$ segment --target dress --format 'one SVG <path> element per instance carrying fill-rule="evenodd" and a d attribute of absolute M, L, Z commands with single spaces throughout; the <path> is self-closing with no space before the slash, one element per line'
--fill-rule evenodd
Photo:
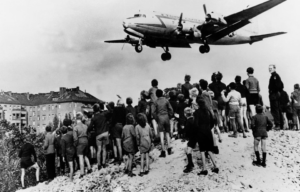
<path fill-rule="evenodd" d="M 125 125 L 122 132 L 122 142 L 124 151 L 130 154 L 133 154 L 137 152 L 136 137 L 135 129 L 133 125 Z"/>
<path fill-rule="evenodd" d="M 151 150 L 151 146 L 153 137 L 153 135 L 151 131 L 150 127 L 147 123 L 146 126 L 144 128 L 139 125 L 137 125 L 135 129 L 136 133 L 137 144 L 140 148 L 140 153 L 147 153 Z"/>
<path fill-rule="evenodd" d="M 212 115 L 209 110 L 205 107 L 200 107 L 199 109 L 195 111 L 194 116 L 197 135 L 199 148 L 200 148 L 200 152 L 213 151 L 214 149 L 213 136 L 211 130 L 214 125 L 214 119 Z"/>

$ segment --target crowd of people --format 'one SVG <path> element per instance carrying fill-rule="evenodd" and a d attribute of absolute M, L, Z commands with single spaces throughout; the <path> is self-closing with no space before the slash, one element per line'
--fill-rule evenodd
<path fill-rule="evenodd" d="M 192 171 L 194 167 L 192 152 L 195 147 L 199 147 L 203 165 L 202 169 L 197 175 L 208 175 L 208 169 L 206 163 L 206 158 L 210 159 L 213 164 L 212 172 L 218 173 L 219 169 L 214 156 L 219 153 L 218 142 L 222 142 L 222 133 L 229 133 L 228 137 L 237 138 L 241 132 L 243 138 L 247 138 L 246 133 L 252 129 L 256 159 L 252 165 L 266 167 L 266 140 L 268 136 L 267 131 L 285 129 L 299 129 L 300 107 L 300 89 L 299 84 L 295 84 L 295 89 L 290 98 L 284 90 L 284 86 L 280 77 L 276 72 L 276 65 L 270 65 L 268 70 L 271 74 L 269 85 L 269 96 L 271 113 L 274 119 L 274 125 L 265 113 L 269 108 L 264 105 L 260 93 L 261 89 L 258 79 L 254 77 L 254 69 L 250 67 L 246 70 L 248 78 L 242 82 L 241 76 L 236 76 L 234 81 L 227 85 L 222 82 L 223 75 L 219 72 L 213 73 L 211 77 L 211 83 L 203 79 L 192 85 L 190 75 L 185 75 L 183 84 L 178 84 L 176 88 L 162 90 L 158 88 L 158 81 L 155 79 L 151 81 L 151 88 L 147 91 L 141 91 L 138 105 L 133 107 L 131 98 L 126 98 L 126 106 L 120 95 L 117 102 L 100 103 L 93 106 L 93 112 L 77 112 L 76 120 L 64 119 L 63 127 L 51 132 L 52 127 L 47 125 L 44 146 L 46 153 L 46 162 L 48 179 L 52 180 L 57 174 L 64 174 L 68 168 L 71 181 L 75 170 L 80 170 L 80 177 L 92 172 L 91 166 L 97 163 L 98 170 L 106 168 L 108 163 L 118 164 L 125 163 L 124 173 L 131 177 L 137 175 L 132 171 L 136 164 L 134 160 L 135 154 L 140 153 L 141 161 L 139 176 L 147 175 L 150 171 L 150 160 L 149 153 L 156 144 L 161 146 L 160 159 L 173 154 L 171 143 L 172 138 L 187 142 L 186 154 L 188 163 L 183 170 L 186 174 Z M 30 143 L 26 142 L 20 151 L 22 175 L 21 180 L 24 188 L 24 180 L 25 170 L 29 168 L 35 168 L 37 180 L 39 182 L 39 170 L 34 149 Z M 262 147 L 262 160 L 261 160 L 258 147 L 260 142 Z M 35 157 L 33 162 L 31 155 Z"/>

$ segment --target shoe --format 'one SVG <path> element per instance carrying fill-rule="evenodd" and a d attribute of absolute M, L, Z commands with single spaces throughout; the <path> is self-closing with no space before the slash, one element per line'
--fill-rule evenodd
<path fill-rule="evenodd" d="M 106 164 L 102 164 L 102 168 L 106 168 Z"/>
<path fill-rule="evenodd" d="M 261 166 L 261 162 L 259 161 L 254 161 L 251 163 L 255 166 L 261 167 L 259 166 Z"/>
<path fill-rule="evenodd" d="M 249 130 L 247 129 L 244 131 L 247 133 L 249 133 Z"/>
<path fill-rule="evenodd" d="M 129 172 L 128 175 L 129 177 L 133 177 L 137 175 L 131 172 Z"/>
<path fill-rule="evenodd" d="M 84 177 L 84 175 L 80 175 L 79 178 L 80 179 Z"/>
<path fill-rule="evenodd" d="M 129 172 L 130 173 L 128 169 L 127 168 L 124 172 L 124 174 L 128 174 L 129 176 Z"/>
<path fill-rule="evenodd" d="M 230 137 L 237 138 L 237 134 L 231 134 L 233 135 L 228 135 L 228 137 Z"/>
<path fill-rule="evenodd" d="M 144 172 L 141 172 L 138 174 L 141 178 L 144 174 Z"/>
<path fill-rule="evenodd" d="M 92 173 L 92 169 L 90 169 L 87 171 L 87 175 L 88 174 Z"/>
<path fill-rule="evenodd" d="M 266 168 L 266 163 L 262 162 L 264 163 L 261 163 L 261 166 L 265 168 Z"/>
<path fill-rule="evenodd" d="M 102 166 L 103 165 L 98 165 L 98 170 L 101 170 Z"/>
<path fill-rule="evenodd" d="M 162 158 L 162 157 L 166 157 L 166 155 L 165 151 L 161 151 L 161 153 L 159 157 Z"/>
<path fill-rule="evenodd" d="M 247 138 L 247 136 L 245 135 L 243 135 L 243 138 Z"/>
<path fill-rule="evenodd" d="M 149 172 L 149 170 L 148 170 L 144 172 L 144 175 L 147 175 Z"/>
<path fill-rule="evenodd" d="M 185 142 L 187 140 L 183 139 L 182 138 L 181 142 Z"/>
<path fill-rule="evenodd" d="M 111 164 L 116 164 L 120 161 L 116 158 L 115 157 L 114 161 L 111 162 Z"/>
<path fill-rule="evenodd" d="M 208 173 L 208 171 L 206 170 L 202 170 L 202 171 L 198 173 L 198 175 L 202 175 L 206 176 Z"/>
<path fill-rule="evenodd" d="M 184 173 L 188 173 L 192 171 L 194 166 L 195 165 L 191 165 L 189 163 L 183 171 Z"/>
<path fill-rule="evenodd" d="M 219 168 L 215 167 L 217 168 L 213 168 L 212 171 L 214 173 L 218 174 L 219 172 Z"/>
<path fill-rule="evenodd" d="M 213 150 L 214 154 L 219 154 L 219 150 L 218 146 L 214 146 L 214 152 Z"/>
<path fill-rule="evenodd" d="M 168 148 L 167 152 L 168 150 L 168 155 L 169 155 L 173 154 L 172 149 L 173 148 Z"/>

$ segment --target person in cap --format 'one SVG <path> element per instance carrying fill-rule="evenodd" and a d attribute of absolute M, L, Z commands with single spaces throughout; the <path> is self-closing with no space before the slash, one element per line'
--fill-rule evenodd
<path fill-rule="evenodd" d="M 126 98 L 126 103 L 127 105 L 125 109 L 126 109 L 126 115 L 130 113 L 135 117 L 136 116 L 136 112 L 133 106 L 132 105 L 133 101 L 131 97 L 127 97 L 129 98 Z"/>
<path fill-rule="evenodd" d="M 124 126 L 126 123 L 126 111 L 123 100 L 120 97 L 119 100 L 118 99 L 117 104 L 113 111 L 112 118 L 112 130 L 113 144 L 113 148 L 115 155 L 115 159 L 113 163 L 118 164 L 116 163 L 121 164 L 123 160 L 122 147 L 121 137 L 122 135 L 122 130 Z M 118 155 L 120 156 L 118 158 L 117 154 Z"/>
<path fill-rule="evenodd" d="M 294 90 L 291 94 L 292 99 L 294 100 L 292 108 L 293 106 L 295 113 L 297 116 L 298 117 L 294 120 L 297 121 L 293 123 L 298 125 L 297 128 L 299 131 L 299 124 L 296 122 L 299 122 L 300 120 L 300 88 L 299 84 L 295 84 L 294 86 Z M 297 120 L 298 118 L 298 121 Z"/>
<path fill-rule="evenodd" d="M 84 161 L 87 165 L 88 169 L 87 173 L 91 173 L 92 171 L 89 160 L 87 157 L 89 151 L 88 150 L 88 142 L 87 129 L 88 127 L 84 124 L 82 123 L 83 115 L 80 111 L 76 115 L 76 125 L 73 130 L 73 134 L 74 144 L 76 148 L 77 156 L 79 157 L 80 171 L 80 178 L 82 178 L 83 177 L 85 173 L 84 168 Z"/>
<path fill-rule="evenodd" d="M 190 84 L 191 76 L 189 75 L 185 75 L 184 79 L 185 83 L 183 85 L 182 83 L 181 91 L 184 96 L 184 97 L 186 101 L 190 99 L 190 94 L 189 90 L 193 88 L 194 87 Z"/>
<path fill-rule="evenodd" d="M 25 187 L 24 179 L 25 177 L 25 171 L 33 168 L 36 169 L 36 182 L 39 183 L 39 179 L 40 171 L 39 165 L 37 163 L 37 158 L 35 150 L 33 145 L 31 144 L 30 139 L 30 135 L 26 135 L 25 138 L 25 140 L 23 146 L 22 146 L 18 156 L 21 160 L 20 165 L 21 163 L 21 182 L 23 190 Z M 34 157 L 34 161 L 32 161 L 32 156 Z"/>
<path fill-rule="evenodd" d="M 254 140 L 254 149 L 256 157 L 256 161 L 253 161 L 253 165 L 256 166 L 261 166 L 266 167 L 266 155 L 267 157 L 266 148 L 266 140 L 268 136 L 267 131 L 269 131 L 272 127 L 273 125 L 269 118 L 263 113 L 263 108 L 261 105 L 257 105 L 256 108 L 256 112 L 257 114 L 252 118 L 252 122 L 251 123 Z M 258 148 L 260 141 L 262 147 L 261 149 L 263 153 L 263 158 L 261 162 L 261 160 Z"/>
<path fill-rule="evenodd" d="M 64 125 L 62 128 L 61 127 L 62 137 L 60 141 L 60 142 L 62 153 L 63 161 L 66 163 L 68 163 L 70 172 L 69 175 L 71 181 L 73 181 L 74 165 L 75 151 L 74 144 L 73 133 L 72 129 L 71 129 L 66 126 L 65 125 L 68 125 L 68 123 L 64 123 Z"/>
<path fill-rule="evenodd" d="M 250 115 L 254 116 L 255 114 L 255 107 L 259 102 L 259 96 L 260 90 L 259 81 L 253 76 L 254 70 L 252 67 L 248 67 L 250 68 L 247 68 L 247 72 L 248 78 L 245 83 L 247 90 L 248 88 L 249 93 L 248 100 L 248 104 L 250 108 L 252 114 Z"/>
<path fill-rule="evenodd" d="M 170 143 L 170 119 L 173 115 L 173 110 L 171 105 L 169 101 L 164 97 L 163 96 L 163 91 L 159 89 L 156 92 L 157 100 L 153 103 L 151 111 L 152 111 L 152 115 L 158 124 L 158 130 L 160 135 L 160 139 L 162 147 L 161 155 L 158 157 L 166 157 L 166 151 L 164 143 L 165 136 L 166 136 L 168 148 L 167 150 L 169 155 L 173 154 L 172 153 L 172 149 Z"/>

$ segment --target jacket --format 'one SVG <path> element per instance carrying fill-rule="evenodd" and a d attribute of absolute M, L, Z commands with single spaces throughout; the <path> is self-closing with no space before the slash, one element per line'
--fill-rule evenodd
<path fill-rule="evenodd" d="M 77 125 L 74 127 L 73 132 L 73 137 L 75 146 L 77 146 L 78 143 L 80 138 L 86 138 L 86 140 L 88 136 L 87 135 L 87 126 L 81 122 L 77 122 Z"/>
<path fill-rule="evenodd" d="M 282 91 L 284 87 L 280 77 L 276 72 L 273 72 L 271 75 L 269 82 L 269 87 L 268 85 L 269 91 L 269 93 L 277 93 L 281 91 L 281 89 Z"/>
<path fill-rule="evenodd" d="M 266 137 L 268 136 L 267 131 L 269 128 L 270 130 L 273 125 L 269 118 L 266 115 L 262 114 L 256 114 L 253 118 L 251 123 L 253 132 L 253 136 L 256 137 Z"/>
<path fill-rule="evenodd" d="M 73 155 L 75 153 L 74 142 L 73 135 L 72 131 L 67 132 L 65 135 L 62 136 L 60 143 L 62 151 L 62 156 L 66 157 L 68 155 Z"/>
<path fill-rule="evenodd" d="M 108 119 L 109 113 L 110 112 L 106 111 L 101 113 L 99 112 L 97 112 L 91 120 L 91 122 L 89 126 L 87 131 L 89 132 L 93 130 L 95 130 L 95 135 L 97 136 L 103 133 L 108 131 L 109 126 L 108 123 Z"/>
<path fill-rule="evenodd" d="M 149 125 L 147 123 L 146 126 L 144 128 L 139 125 L 137 125 L 135 129 L 136 135 L 137 144 L 140 148 L 140 153 L 145 153 L 150 151 L 152 143 L 152 141 L 154 137 Z"/>
<path fill-rule="evenodd" d="M 297 108 L 300 108 L 300 90 L 298 89 L 296 89 L 296 91 L 295 89 L 293 93 L 292 91 L 292 97 L 296 102 L 297 100 L 297 104 L 295 101 L 293 105 L 293 106 Z"/>
<path fill-rule="evenodd" d="M 48 131 L 45 137 L 43 148 L 45 151 L 46 149 L 46 154 L 51 154 L 55 153 L 55 147 L 54 145 L 55 135 L 49 132 Z"/>
<path fill-rule="evenodd" d="M 157 99 L 152 106 L 152 114 L 155 119 L 157 119 L 158 116 L 165 115 L 169 115 L 169 117 L 172 117 L 173 115 L 173 110 L 171 105 L 167 99 L 163 97 L 161 97 Z"/>
<path fill-rule="evenodd" d="M 259 81 L 254 77 L 251 75 L 248 76 L 250 77 L 246 80 L 246 84 L 245 85 L 249 91 L 250 95 L 252 93 L 259 93 L 260 91 Z"/>
<path fill-rule="evenodd" d="M 186 82 L 186 83 L 182 85 L 181 89 L 182 93 L 183 94 L 185 99 L 189 99 L 190 98 L 189 95 L 189 90 L 193 88 L 193 86 L 188 82 Z"/>

